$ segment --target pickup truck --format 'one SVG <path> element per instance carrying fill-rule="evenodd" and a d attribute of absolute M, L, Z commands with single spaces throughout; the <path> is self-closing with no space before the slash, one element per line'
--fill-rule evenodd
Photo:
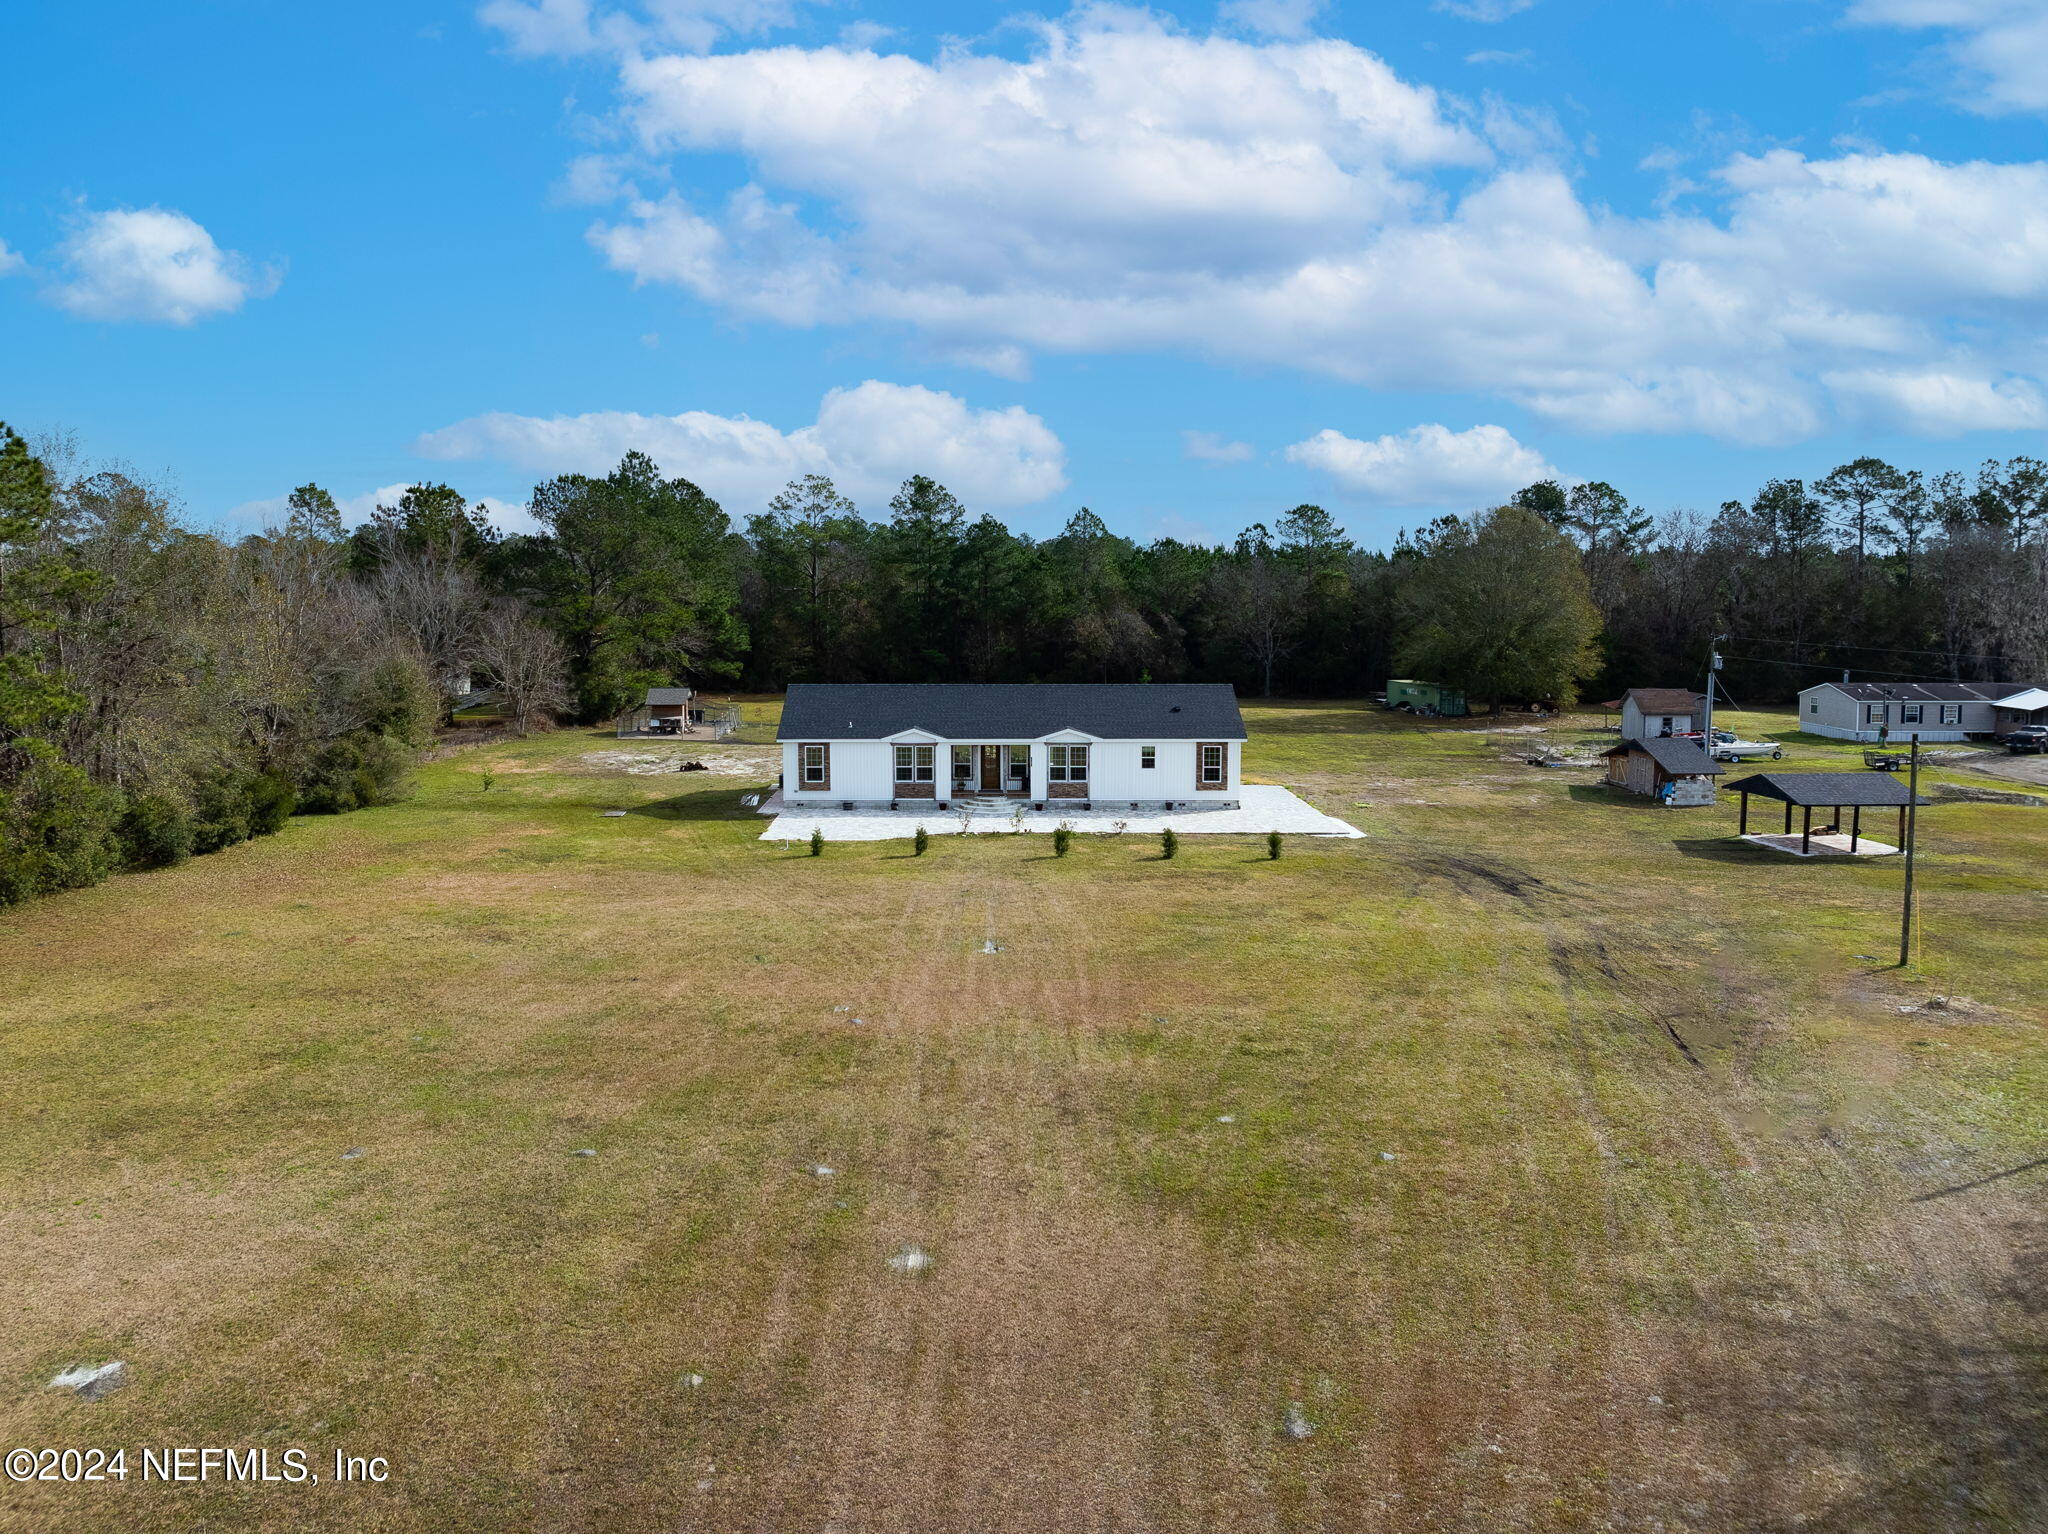
<path fill-rule="evenodd" d="M 2048 753 L 2048 725 L 2033 725 L 2023 727 L 2004 736 L 2002 740 L 2010 754 Z"/>

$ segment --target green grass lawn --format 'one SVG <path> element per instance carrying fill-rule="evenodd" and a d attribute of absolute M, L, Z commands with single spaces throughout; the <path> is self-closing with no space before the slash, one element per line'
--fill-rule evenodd
<path fill-rule="evenodd" d="M 711 773 L 631 777 L 584 760 L 620 743 L 584 730 L 457 751 L 423 769 L 418 797 L 0 915 L 0 1445 L 283 1448 L 389 1458 L 382 1486 L 0 1485 L 0 1530 L 1698 1530 L 2035 1530 L 2048 1516 L 2040 1427 L 2048 1392 L 2047 1058 L 2048 808 L 1949 802 L 1922 813 L 1924 949 L 1896 971 L 1899 860 L 1801 862 L 1733 843 L 1735 807 L 1670 812 L 1594 787 L 1594 771 L 1529 768 L 1522 752 L 1612 739 L 1568 719 L 1540 737 L 1335 703 L 1249 705 L 1248 775 L 1289 785 L 1369 833 L 1351 842 L 1187 836 L 1169 863 L 1150 839 L 1081 836 L 1065 860 L 1028 834 L 784 850 L 738 802 L 760 783 Z M 1788 742 L 1777 772 L 1860 766 L 1860 749 L 1800 735 L 1790 714 L 1734 714 L 1727 727 Z M 132 1383 L 93 1404 L 42 1387 L 59 1368 L 121 1358 Z M 766 752 L 775 705 L 753 700 L 738 738 L 697 752 Z M 934 1263 L 907 1277 L 887 1259 L 915 1243 Z M 1297 1401 L 1314 1436 L 1281 1431 Z"/>

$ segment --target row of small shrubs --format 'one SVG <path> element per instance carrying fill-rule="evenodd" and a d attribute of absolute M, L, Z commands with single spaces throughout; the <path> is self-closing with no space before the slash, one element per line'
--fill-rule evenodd
<path fill-rule="evenodd" d="M 1052 832 L 1054 856 L 1061 858 L 1068 856 L 1075 833 L 1071 827 L 1062 824 Z M 1176 858 L 1179 848 L 1179 836 L 1172 828 L 1164 828 L 1160 834 L 1162 860 Z M 921 825 L 916 828 L 913 839 L 913 856 L 923 857 L 926 853 L 930 842 L 928 830 Z M 1281 833 L 1276 830 L 1268 833 L 1266 844 L 1269 859 L 1277 860 L 1281 857 L 1283 842 Z M 822 856 L 826 842 L 821 827 L 814 826 L 809 842 L 809 854 L 814 857 Z"/>
<path fill-rule="evenodd" d="M 124 867 L 143 868 L 170 866 L 280 829 L 295 810 L 296 796 L 292 785 L 279 775 L 237 771 L 199 785 L 189 806 L 164 794 L 148 793 L 129 799 L 115 827 Z"/>

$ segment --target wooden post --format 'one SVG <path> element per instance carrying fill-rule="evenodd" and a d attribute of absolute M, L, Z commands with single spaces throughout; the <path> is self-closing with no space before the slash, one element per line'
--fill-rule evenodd
<path fill-rule="evenodd" d="M 1749 806 L 1749 792 L 1745 790 L 1740 793 L 1740 811 L 1739 836 L 1747 836 L 1747 825 Z"/>
<path fill-rule="evenodd" d="M 1785 803 L 1783 834 L 1789 836 L 1792 828 L 1792 815 L 1793 807 L 1791 802 L 1788 798 Z"/>
<path fill-rule="evenodd" d="M 1914 908 L 1915 841 L 1917 828 L 1917 784 L 1920 742 L 1917 732 L 1912 740 L 1907 804 L 1901 808 L 1905 865 L 1902 912 L 1900 968 L 1910 964 Z"/>
<path fill-rule="evenodd" d="M 1812 806 L 1803 806 L 1802 835 L 1802 854 L 1810 854 Z"/>
<path fill-rule="evenodd" d="M 1852 825 L 1850 850 L 1852 855 L 1856 852 L 1860 837 L 1860 805 L 1852 808 Z"/>

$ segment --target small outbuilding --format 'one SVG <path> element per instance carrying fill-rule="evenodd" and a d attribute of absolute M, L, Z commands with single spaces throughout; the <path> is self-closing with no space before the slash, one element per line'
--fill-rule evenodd
<path fill-rule="evenodd" d="M 1606 782 L 1611 786 L 1655 798 L 1669 807 L 1700 807 L 1715 803 L 1714 778 L 1724 773 L 1700 745 L 1688 740 L 1656 738 L 1650 739 L 1627 739 L 1603 753 L 1607 762 Z"/>
<path fill-rule="evenodd" d="M 643 703 L 619 716 L 616 732 L 620 738 L 691 734 L 693 724 L 702 714 L 693 707 L 694 692 L 686 686 L 657 686 L 648 688 Z"/>
<path fill-rule="evenodd" d="M 1446 717 L 1464 717 L 1468 711 L 1465 695 L 1459 689 L 1410 679 L 1394 679 L 1387 682 L 1386 697 L 1388 707 L 1396 709 L 1405 707 L 1419 714 L 1431 714 Z"/>
<path fill-rule="evenodd" d="M 1621 734 L 1624 740 L 1641 740 L 1685 735 L 1700 729 L 1704 708 L 1704 697 L 1687 689 L 1677 688 L 1646 687 L 1629 689 L 1620 701 L 1622 717 Z"/>
<path fill-rule="evenodd" d="M 1925 796 L 1913 798 L 1906 784 L 1882 772 L 1837 772 L 1829 773 L 1766 773 L 1744 778 L 1728 786 L 1741 800 L 1738 836 L 1751 843 L 1800 856 L 1836 855 L 1877 856 L 1897 853 L 1905 842 L 1907 808 L 1932 804 Z M 1864 809 L 1897 809 L 1899 846 L 1864 838 L 1860 819 Z M 1785 805 L 1782 832 L 1751 832 L 1749 826 L 1751 796 L 1781 802 Z M 1814 809 L 1828 809 L 1832 819 L 1817 828 L 1814 824 Z M 1802 810 L 1801 830 L 1793 832 L 1793 809 Z M 1845 834 L 1842 810 L 1851 812 Z"/>

